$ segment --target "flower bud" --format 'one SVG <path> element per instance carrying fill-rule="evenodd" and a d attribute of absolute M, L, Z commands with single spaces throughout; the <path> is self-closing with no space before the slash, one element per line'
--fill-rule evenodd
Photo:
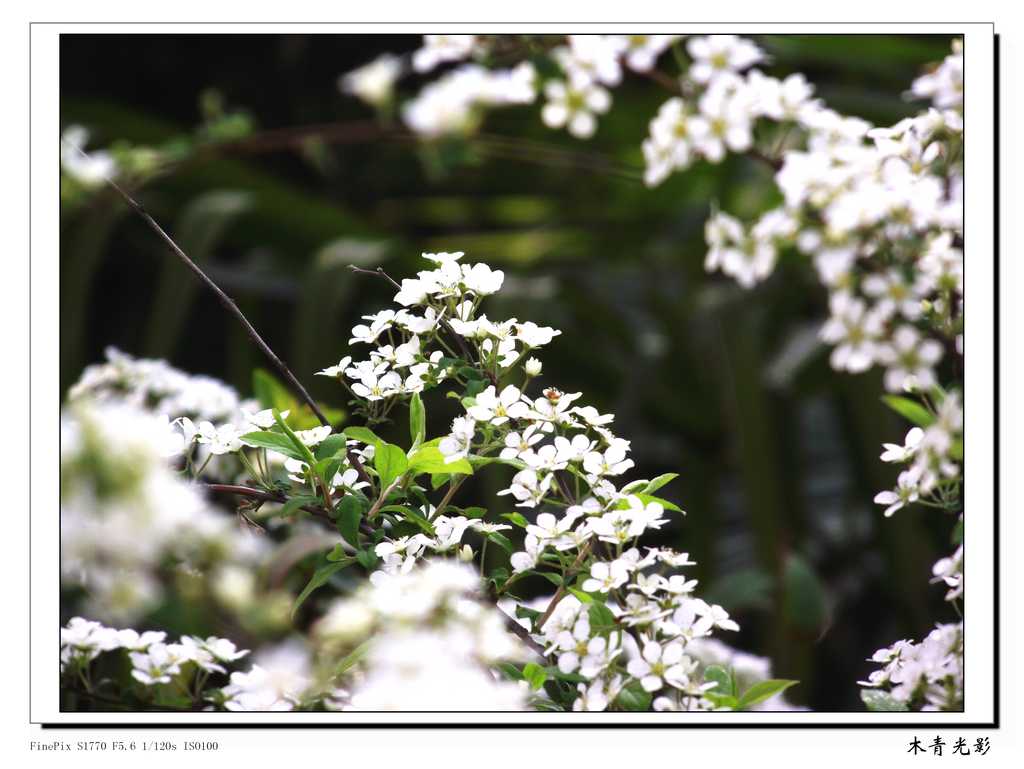
<path fill-rule="evenodd" d="M 470 545 L 466 544 L 459 550 L 458 555 L 459 560 L 467 563 L 473 561 L 474 553 Z"/>
<path fill-rule="evenodd" d="M 540 375 L 542 368 L 542 362 L 536 358 L 531 357 L 524 363 L 524 369 L 527 376 L 534 377 Z"/>

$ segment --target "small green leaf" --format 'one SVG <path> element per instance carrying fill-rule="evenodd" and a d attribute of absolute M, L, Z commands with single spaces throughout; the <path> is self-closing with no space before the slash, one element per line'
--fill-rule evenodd
<path fill-rule="evenodd" d="M 935 417 L 923 406 L 919 403 L 903 396 L 889 395 L 883 395 L 882 401 L 894 411 L 916 425 L 924 428 L 930 426 L 934 421 Z"/>
<path fill-rule="evenodd" d="M 861 698 L 868 710 L 874 712 L 904 712 L 909 710 L 907 704 L 894 699 L 888 692 L 876 689 L 865 689 L 860 692 Z"/>
<path fill-rule="evenodd" d="M 410 470 L 416 475 L 426 473 L 433 474 L 462 474 L 469 475 L 473 474 L 473 466 L 464 458 L 451 462 L 445 462 L 445 455 L 434 445 L 424 444 L 411 455 L 408 460 Z"/>
<path fill-rule="evenodd" d="M 704 678 L 705 682 L 714 682 L 717 684 L 715 688 L 708 692 L 723 696 L 735 696 L 735 684 L 731 673 L 721 666 L 715 665 L 711 665 L 706 668 L 704 672 Z"/>
<path fill-rule="evenodd" d="M 511 513 L 503 514 L 500 517 L 509 521 L 515 525 L 525 529 L 528 524 L 527 519 L 522 514 L 515 512 Z"/>
<path fill-rule="evenodd" d="M 273 409 L 273 416 L 278 425 L 284 433 L 291 441 L 296 450 L 301 454 L 303 460 L 312 468 L 315 464 L 315 458 L 310 450 L 287 424 L 280 414 L 279 410 Z"/>
<path fill-rule="evenodd" d="M 291 440 L 283 433 L 264 431 L 258 431 L 245 434 L 241 436 L 241 441 L 248 446 L 270 449 L 296 460 L 305 461 L 304 454 L 296 450 Z"/>
<path fill-rule="evenodd" d="M 433 525 L 417 511 L 409 507 L 401 505 L 386 505 L 380 508 L 380 512 L 394 512 L 399 514 L 406 520 L 414 524 L 430 535 L 434 535 L 435 533 Z"/>
<path fill-rule="evenodd" d="M 327 563 L 319 567 L 314 573 L 312 577 L 295 601 L 292 608 L 292 614 L 293 618 L 299 608 L 312 593 L 317 589 L 327 583 L 331 576 L 332 576 L 355 561 L 351 559 Z"/>
<path fill-rule="evenodd" d="M 369 651 L 371 647 L 373 639 L 368 639 L 358 646 L 338 663 L 334 671 L 334 676 L 340 676 L 346 672 L 361 661 Z"/>
<path fill-rule="evenodd" d="M 473 506 L 462 509 L 462 515 L 467 518 L 476 519 L 483 518 L 487 512 L 486 508 L 476 506 Z"/>
<path fill-rule="evenodd" d="M 731 710 L 735 710 L 739 709 L 739 701 L 737 697 L 730 695 L 723 695 L 715 694 L 712 690 L 704 693 L 704 697 L 710 701 L 717 708 L 725 708 Z"/>
<path fill-rule="evenodd" d="M 365 444 L 375 446 L 383 442 L 373 431 L 368 428 L 361 426 L 353 426 L 344 428 L 343 433 L 350 438 L 361 442 Z"/>
<path fill-rule="evenodd" d="M 319 460 L 334 457 L 339 454 L 345 455 L 347 448 L 347 436 L 342 433 L 330 435 L 322 441 L 315 451 L 315 457 Z"/>
<path fill-rule="evenodd" d="M 591 595 L 575 588 L 570 587 L 569 589 L 570 593 L 576 597 L 582 604 L 591 604 L 594 600 Z"/>
<path fill-rule="evenodd" d="M 606 635 L 615 630 L 617 626 L 614 615 L 606 605 L 597 601 L 593 601 L 589 606 L 588 615 L 591 631 L 594 635 Z"/>
<path fill-rule="evenodd" d="M 515 547 L 509 539 L 499 532 L 491 532 L 486 535 L 488 540 L 495 543 L 507 552 L 511 553 L 515 551 Z"/>
<path fill-rule="evenodd" d="M 667 484 L 679 476 L 679 473 L 666 473 L 656 477 L 645 486 L 644 493 L 651 494 Z"/>
<path fill-rule="evenodd" d="M 338 513 L 337 526 L 339 532 L 346 542 L 358 549 L 359 545 L 358 536 L 359 526 L 366 509 L 365 500 L 354 493 L 343 498 L 336 507 Z"/>
<path fill-rule="evenodd" d="M 518 681 L 524 680 L 524 675 L 515 665 L 505 662 L 500 662 L 496 664 L 496 668 L 509 680 Z"/>
<path fill-rule="evenodd" d="M 648 692 L 644 690 L 639 682 L 635 681 L 622 688 L 614 703 L 624 710 L 635 712 L 645 711 L 649 710 L 652 700 L 652 695 Z"/>
<path fill-rule="evenodd" d="M 356 553 L 356 560 L 369 572 L 376 566 L 378 559 L 375 553 L 370 550 L 364 550 Z"/>
<path fill-rule="evenodd" d="M 964 538 L 964 522 L 962 518 L 957 521 L 957 522 L 952 532 L 951 537 L 952 544 L 958 546 L 963 544 Z"/>
<path fill-rule="evenodd" d="M 681 513 L 685 515 L 686 512 L 670 501 L 647 493 L 634 493 L 629 496 L 636 496 L 645 506 L 653 502 L 661 505 L 664 509 Z M 618 509 L 629 509 L 630 505 L 627 499 L 621 499 L 618 505 Z"/>
<path fill-rule="evenodd" d="M 408 461 L 405 451 L 400 447 L 393 444 L 381 442 L 376 448 L 374 459 L 374 465 L 380 477 L 382 489 L 386 488 L 405 473 L 408 467 Z"/>
<path fill-rule="evenodd" d="M 522 677 L 529 685 L 531 690 L 539 690 L 543 685 L 547 678 L 547 673 L 544 667 L 531 662 L 526 664 L 522 671 Z"/>
<path fill-rule="evenodd" d="M 754 684 L 743 693 L 739 700 L 739 709 L 745 709 L 765 701 L 798 683 L 798 681 L 782 679 L 769 679 Z"/>
<path fill-rule="evenodd" d="M 413 393 L 410 402 L 409 410 L 410 428 L 411 445 L 415 447 L 419 445 L 425 437 L 426 423 L 425 409 L 421 398 L 418 393 Z"/>
<path fill-rule="evenodd" d="M 347 558 L 352 562 L 356 561 L 345 549 L 343 543 L 337 543 L 331 551 L 326 555 L 326 560 L 330 562 L 337 562 Z"/>
<path fill-rule="evenodd" d="M 317 505 L 320 501 L 318 497 L 310 496 L 296 496 L 288 499 L 275 514 L 276 516 L 285 517 L 293 514 L 304 505 Z"/>
<path fill-rule="evenodd" d="M 824 586 L 809 562 L 797 553 L 790 553 L 786 560 L 783 578 L 784 595 L 782 608 L 785 619 L 791 624 L 809 633 L 819 633 L 828 621 L 828 602 Z"/>

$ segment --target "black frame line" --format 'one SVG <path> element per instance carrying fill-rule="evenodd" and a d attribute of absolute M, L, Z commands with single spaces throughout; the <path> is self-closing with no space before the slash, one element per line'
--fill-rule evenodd
<path fill-rule="evenodd" d="M 1001 723 L 1000 650 L 1000 514 L 1001 510 L 1000 477 L 1000 259 L 1001 253 L 1000 230 L 1000 37 L 993 22 L 981 22 L 993 28 L 993 131 L 994 135 L 993 276 L 994 289 L 993 304 L 994 385 L 993 422 L 994 457 L 993 470 L 993 633 L 994 637 L 993 680 L 993 721 L 951 723 L 932 721 L 870 723 L 817 722 L 756 724 L 752 722 L 732 723 L 677 723 L 598 721 L 590 723 L 512 722 L 435 723 L 431 722 L 299 723 L 247 723 L 188 721 L 118 722 L 31 721 L 32 671 L 32 604 L 29 600 L 29 723 L 47 730 L 231 730 L 334 730 L 489 729 L 537 730 L 563 729 L 584 730 L 596 729 L 763 730 L 822 730 L 999 729 Z M 29 22 L 29 77 L 31 85 L 32 27 L 57 25 L 96 26 L 140 25 L 211 26 L 221 25 L 278 27 L 287 26 L 418 26 L 425 27 L 480 26 L 480 22 L 164 22 L 93 21 L 82 22 Z M 29 478 L 32 466 L 32 351 L 31 336 L 32 300 L 31 239 L 32 195 L 32 94 L 29 87 L 29 336 Z M 723 26 L 732 27 L 753 25 L 788 28 L 805 25 L 821 26 L 819 22 L 700 22 L 701 26 Z M 899 24 L 947 27 L 977 22 L 827 22 L 836 25 L 848 24 L 890 26 Z M 523 26 L 539 24 L 548 27 L 564 25 L 573 27 L 620 24 L 631 27 L 652 22 L 579 22 L 521 22 Z M 29 585 L 32 573 L 32 487 L 29 483 Z M 778 711 L 750 711 L 745 716 L 774 715 Z M 439 713 L 500 713 L 504 711 L 449 711 Z M 816 711 L 837 715 L 861 711 Z M 851 32 L 849 36 L 881 33 Z M 374 714 L 387 715 L 387 711 L 367 711 Z M 839 33 L 825 32 L 814 35 L 834 35 Z M 147 711 L 127 711 L 134 715 Z M 61 400 L 58 386 L 58 405 Z"/>

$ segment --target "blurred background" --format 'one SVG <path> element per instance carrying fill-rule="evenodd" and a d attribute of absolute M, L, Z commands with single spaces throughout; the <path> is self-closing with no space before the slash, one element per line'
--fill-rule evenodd
<path fill-rule="evenodd" d="M 542 126 L 538 105 L 492 111 L 476 138 L 424 145 L 378 122 L 369 107 L 338 92 L 337 77 L 385 52 L 410 52 L 420 43 L 413 35 L 61 36 L 61 128 L 80 123 L 91 131 L 90 147 L 120 147 L 145 166 L 147 147 L 175 160 L 133 188 L 144 205 L 240 306 L 274 349 L 324 404 L 346 406 L 340 386 L 312 373 L 341 359 L 359 316 L 389 305 L 393 293 L 383 281 L 350 273 L 347 265 L 384 266 L 396 280 L 421 268 L 420 251 L 458 251 L 506 272 L 506 286 L 486 310 L 488 317 L 529 319 L 564 331 L 544 352 L 544 383 L 584 393 L 583 402 L 616 414 L 615 432 L 632 441 L 638 477 L 681 473 L 662 493 L 689 512 L 660 533 L 664 542 L 691 554 L 704 597 L 726 606 L 743 630 L 721 640 L 773 660 L 775 676 L 801 680 L 786 696 L 816 710 L 863 710 L 855 682 L 872 668 L 864 659 L 896 638 L 923 638 L 934 616 L 945 616 L 942 590 L 928 586 L 931 563 L 949 552 L 947 521 L 913 508 L 886 520 L 871 498 L 894 482 L 895 472 L 878 460 L 882 441 L 900 442 L 907 427 L 880 402 L 881 376 L 834 374 L 816 334 L 825 314 L 825 294 L 806 262 L 786 253 L 771 279 L 750 292 L 704 270 L 703 224 L 713 204 L 747 219 L 778 202 L 769 170 L 741 156 L 676 174 L 654 191 L 643 187 L 640 144 L 666 92 L 651 80 L 628 75 L 592 141 L 580 141 Z M 242 331 L 118 199 L 102 188 L 88 195 L 61 194 L 61 394 L 111 344 L 135 356 L 165 358 L 184 371 L 217 375 L 251 396 L 253 369 L 267 365 Z M 950 50 L 948 37 L 755 36 L 771 57 L 768 74 L 804 73 L 831 107 L 885 126 L 921 109 L 903 96 L 915 76 Z M 476 477 L 464 496 L 499 513 L 505 468 Z M 428 400 L 429 434 L 444 434 L 457 404 L 439 394 Z"/>

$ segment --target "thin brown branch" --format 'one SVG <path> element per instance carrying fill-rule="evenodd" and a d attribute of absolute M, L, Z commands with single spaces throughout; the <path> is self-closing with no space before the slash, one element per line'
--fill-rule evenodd
<path fill-rule="evenodd" d="M 440 321 L 441 326 L 450 334 L 459 347 L 467 362 L 473 362 L 473 356 L 464 339 L 450 324 L 447 319 L 441 316 Z M 369 270 L 350 265 L 350 269 L 355 273 L 378 277 L 382 277 L 398 289 L 401 290 L 401 285 L 388 275 L 382 267 L 377 267 L 376 270 Z M 496 377 L 490 372 L 485 372 L 494 384 L 497 385 Z"/>
<path fill-rule="evenodd" d="M 224 307 L 242 324 L 250 338 L 284 376 L 303 401 L 307 403 L 322 425 L 330 426 L 330 422 L 322 412 L 304 387 L 280 358 L 274 353 L 230 297 L 187 255 L 146 210 L 143 206 L 111 178 L 104 179 L 163 241 L 168 247 L 197 278 L 213 292 Z M 74 147 L 79 153 L 88 158 L 87 154 L 75 145 L 67 144 Z"/>
<path fill-rule="evenodd" d="M 590 553 L 592 546 L 592 540 L 586 543 L 579 553 L 573 564 L 565 574 L 562 582 L 552 599 L 543 613 L 537 621 L 535 626 L 538 630 L 542 629 L 544 625 L 550 617 L 558 604 L 566 594 L 566 586 L 579 570 L 583 562 Z"/>

